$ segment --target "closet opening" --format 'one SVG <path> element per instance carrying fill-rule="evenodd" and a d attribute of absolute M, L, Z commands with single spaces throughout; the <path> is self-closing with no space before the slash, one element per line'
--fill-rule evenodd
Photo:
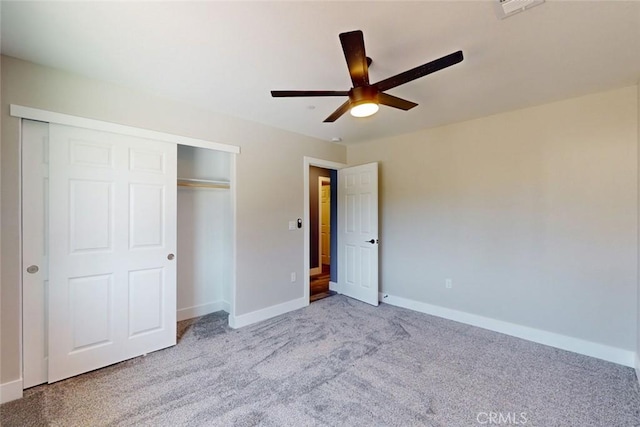
<path fill-rule="evenodd" d="M 230 312 L 231 301 L 232 229 L 232 203 L 230 191 L 231 173 L 231 153 L 192 146 L 178 145 L 177 160 L 177 252 L 177 320 L 180 321 L 220 311 Z"/>

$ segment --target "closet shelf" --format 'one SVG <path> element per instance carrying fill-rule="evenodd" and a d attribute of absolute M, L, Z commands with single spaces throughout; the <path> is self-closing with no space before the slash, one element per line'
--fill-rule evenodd
<path fill-rule="evenodd" d="M 220 189 L 230 189 L 230 181 L 225 181 L 207 180 L 201 179 L 178 178 L 177 185 L 183 187 L 203 188 Z"/>

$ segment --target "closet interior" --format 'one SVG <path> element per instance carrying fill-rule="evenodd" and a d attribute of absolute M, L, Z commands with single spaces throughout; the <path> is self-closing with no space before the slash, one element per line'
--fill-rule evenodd
<path fill-rule="evenodd" d="M 197 147 L 178 145 L 177 164 L 178 187 L 177 200 L 177 315 L 178 321 L 222 310 L 229 312 L 231 299 L 232 231 L 232 210 L 230 188 L 231 153 Z"/>

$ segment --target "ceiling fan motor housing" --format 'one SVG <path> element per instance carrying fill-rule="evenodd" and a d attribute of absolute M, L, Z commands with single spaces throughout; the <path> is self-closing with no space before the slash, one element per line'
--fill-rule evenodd
<path fill-rule="evenodd" d="M 361 86 L 352 88 L 349 92 L 349 98 L 352 106 L 354 106 L 366 103 L 372 103 L 379 104 L 379 91 L 373 86 Z"/>

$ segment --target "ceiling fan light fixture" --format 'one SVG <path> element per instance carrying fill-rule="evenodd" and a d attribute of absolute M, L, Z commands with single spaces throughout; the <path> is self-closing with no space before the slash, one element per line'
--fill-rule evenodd
<path fill-rule="evenodd" d="M 351 107 L 350 114 L 355 117 L 368 117 L 376 113 L 379 109 L 379 105 L 372 101 L 365 101 L 367 102 L 360 103 Z"/>
<path fill-rule="evenodd" d="M 349 93 L 350 103 L 350 114 L 355 117 L 367 117 L 376 113 L 379 109 L 379 98 L 377 89 L 371 86 L 361 86 L 352 88 Z"/>

